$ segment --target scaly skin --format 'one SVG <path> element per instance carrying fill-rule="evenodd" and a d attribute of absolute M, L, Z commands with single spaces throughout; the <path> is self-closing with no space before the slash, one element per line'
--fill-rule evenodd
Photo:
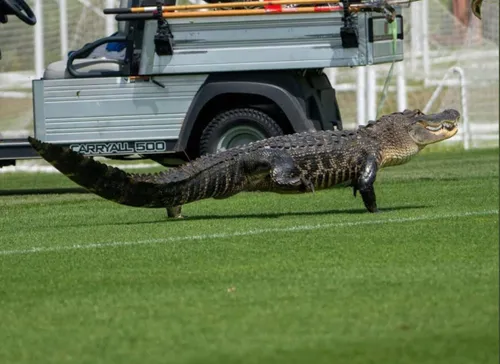
<path fill-rule="evenodd" d="M 353 187 L 355 196 L 359 190 L 367 211 L 378 212 L 373 185 L 378 169 L 405 163 L 427 145 L 450 138 L 458 132 L 457 122 L 460 116 L 456 110 L 450 109 L 437 114 L 425 115 L 418 110 L 390 114 L 353 131 L 323 131 L 307 132 L 270 138 L 215 154 L 203 156 L 185 165 L 155 174 L 131 174 L 106 165 L 66 148 L 29 138 L 31 145 L 42 157 L 73 181 L 105 199 L 129 206 L 158 208 L 165 207 L 169 217 L 181 217 L 181 205 L 207 198 L 227 198 L 243 191 L 263 191 L 281 193 L 300 193 L 329 188 L 343 183 Z"/>

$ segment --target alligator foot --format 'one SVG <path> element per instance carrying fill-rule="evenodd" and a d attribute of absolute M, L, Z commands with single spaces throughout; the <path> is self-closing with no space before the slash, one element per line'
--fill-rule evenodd
<path fill-rule="evenodd" d="M 378 209 L 377 207 L 376 198 L 373 185 L 368 185 L 370 186 L 360 186 L 359 190 L 363 200 L 363 202 L 367 210 L 372 213 L 376 213 L 380 211 Z"/>
<path fill-rule="evenodd" d="M 168 218 L 172 218 L 181 219 L 186 217 L 187 216 L 183 216 L 181 213 L 182 206 L 175 206 L 173 207 L 167 207 L 166 209 Z"/>
<path fill-rule="evenodd" d="M 375 213 L 379 213 L 380 211 L 377 207 L 375 194 L 374 191 L 373 185 L 371 186 L 363 186 L 363 190 L 360 189 L 358 185 L 353 185 L 353 194 L 355 198 L 357 195 L 357 191 L 359 191 L 362 197 L 365 206 L 369 212 Z"/>

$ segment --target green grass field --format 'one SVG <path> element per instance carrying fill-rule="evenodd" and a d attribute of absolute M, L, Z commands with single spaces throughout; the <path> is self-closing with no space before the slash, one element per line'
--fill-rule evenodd
<path fill-rule="evenodd" d="M 454 363 L 498 363 L 498 232 L 499 150 L 423 153 L 408 164 L 380 171 L 375 187 L 381 214 L 365 213 L 360 197 L 354 199 L 351 190 L 342 188 L 299 196 L 282 196 L 258 193 L 242 194 L 226 200 L 207 200 L 185 206 L 186 220 L 166 221 L 163 210 L 134 209 L 109 202 L 90 194 L 17 195 L 0 197 L 0 363 L 149 363 Z M 0 190 L 27 188 L 76 186 L 60 174 L 6 174 L 0 174 Z"/>

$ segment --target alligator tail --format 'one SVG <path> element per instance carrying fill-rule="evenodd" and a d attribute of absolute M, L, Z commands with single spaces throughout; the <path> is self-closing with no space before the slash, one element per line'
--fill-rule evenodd
<path fill-rule="evenodd" d="M 69 148 L 43 142 L 31 137 L 27 137 L 30 143 L 40 156 L 73 181 L 81 186 L 105 199 L 113 201 L 120 204 L 137 207 L 167 207 L 161 197 L 161 192 L 158 184 L 134 178 L 133 176 L 118 168 L 109 166 L 74 151 Z"/>

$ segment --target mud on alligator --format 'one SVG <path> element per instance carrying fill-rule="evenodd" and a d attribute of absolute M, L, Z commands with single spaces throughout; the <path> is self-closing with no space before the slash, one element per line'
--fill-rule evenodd
<path fill-rule="evenodd" d="M 445 140 L 455 135 L 458 130 L 459 111 L 448 109 L 439 113 L 426 115 L 419 110 L 407 110 L 386 115 L 353 131 L 316 131 L 291 134 L 269 138 L 214 154 L 206 155 L 179 167 L 153 174 L 133 174 L 101 163 L 65 147 L 43 142 L 30 137 L 29 141 L 40 156 L 73 181 L 99 196 L 123 205 L 153 208 L 166 208 L 168 217 L 181 218 L 181 207 L 185 204 L 207 198 L 224 199 L 244 191 L 260 191 L 284 194 L 312 192 L 342 184 L 353 188 L 354 197 L 358 190 L 368 212 L 378 212 L 374 187 L 377 171 L 382 168 L 406 163 L 427 145 Z"/>

